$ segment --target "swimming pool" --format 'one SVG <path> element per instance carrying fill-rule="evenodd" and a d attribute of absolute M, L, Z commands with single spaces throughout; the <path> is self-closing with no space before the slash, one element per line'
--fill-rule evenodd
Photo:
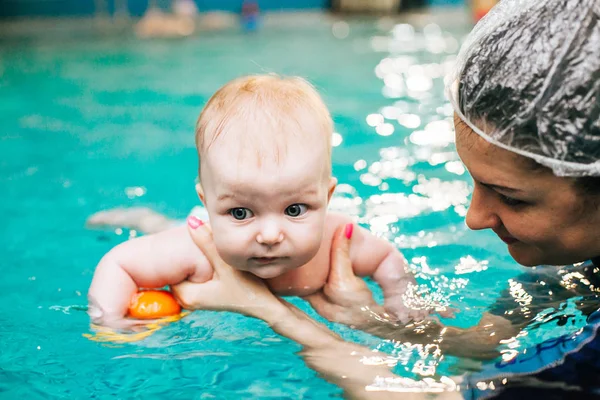
<path fill-rule="evenodd" d="M 139 40 L 129 34 L 99 33 L 90 28 L 70 36 L 68 27 L 4 39 L 0 43 L 0 185 L 2 189 L 0 237 L 2 243 L 0 325 L 0 398 L 126 398 L 140 396 L 179 398 L 241 398 L 262 397 L 319 399 L 339 396 L 342 390 L 318 377 L 298 356 L 299 346 L 274 334 L 263 322 L 228 313 L 196 312 L 140 341 L 121 344 L 103 344 L 83 336 L 90 332 L 85 297 L 96 263 L 106 251 L 132 234 L 86 230 L 83 223 L 91 213 L 112 207 L 144 205 L 176 218 L 184 218 L 197 201 L 193 186 L 197 163 L 193 140 L 193 124 L 203 103 L 224 82 L 243 73 L 268 72 L 304 75 L 318 87 L 334 115 L 336 130 L 333 166 L 341 185 L 332 207 L 353 214 L 369 229 L 394 241 L 403 250 L 433 301 L 446 301 L 461 310 L 453 323 L 462 326 L 472 325 L 520 270 L 491 232 L 470 232 L 463 223 L 472 183 L 453 150 L 450 107 L 444 99 L 442 78 L 470 27 L 462 24 L 434 24 L 415 17 L 414 26 L 386 20 L 334 21 L 321 15 L 276 18 L 257 35 L 247 37 L 236 31 L 203 34 L 182 40 Z M 389 352 L 398 363 L 396 373 L 412 377 L 447 373 L 456 359 L 440 359 L 417 348 L 393 344 L 340 326 L 330 325 L 345 337 Z M 522 347 L 530 340 L 578 328 L 584 320 L 575 313 L 572 325 L 552 325 L 523 338 Z M 303 310 L 310 310 L 304 303 L 295 301 Z"/>

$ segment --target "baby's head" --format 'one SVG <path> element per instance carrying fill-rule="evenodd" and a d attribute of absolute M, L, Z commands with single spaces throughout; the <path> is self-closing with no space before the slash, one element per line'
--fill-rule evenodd
<path fill-rule="evenodd" d="M 196 141 L 200 162 L 198 193 L 208 212 L 216 248 L 223 260 L 238 269 L 251 272 L 260 278 L 272 278 L 303 265 L 315 256 L 321 244 L 327 205 L 337 182 L 331 175 L 331 140 L 333 124 L 327 108 L 314 88 L 302 78 L 283 78 L 273 75 L 241 77 L 228 83 L 216 92 L 207 103 L 198 120 L 196 130 Z"/>

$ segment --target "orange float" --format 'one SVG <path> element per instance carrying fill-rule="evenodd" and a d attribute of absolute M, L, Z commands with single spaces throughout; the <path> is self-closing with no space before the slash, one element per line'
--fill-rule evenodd
<path fill-rule="evenodd" d="M 175 298 L 170 292 L 162 290 L 144 290 L 138 292 L 132 297 L 128 311 L 128 316 L 137 319 L 156 319 L 176 315 L 181 312 L 181 307 Z"/>

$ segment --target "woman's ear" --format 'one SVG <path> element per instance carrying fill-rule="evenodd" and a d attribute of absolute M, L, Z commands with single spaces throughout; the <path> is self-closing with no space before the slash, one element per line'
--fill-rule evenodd
<path fill-rule="evenodd" d="M 329 203 L 337 185 L 337 178 L 333 177 L 331 177 L 329 182 L 328 189 L 328 197 L 327 202 Z"/>

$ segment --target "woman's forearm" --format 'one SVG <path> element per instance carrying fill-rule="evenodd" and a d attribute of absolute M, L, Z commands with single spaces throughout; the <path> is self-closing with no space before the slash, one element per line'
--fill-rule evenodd
<path fill-rule="evenodd" d="M 366 389 L 376 383 L 377 379 L 392 379 L 396 376 L 390 371 L 390 367 L 384 363 L 364 362 L 371 358 L 381 358 L 378 353 L 357 344 L 345 341 L 325 326 L 317 322 L 293 305 L 281 300 L 285 310 L 276 306 L 259 317 L 269 323 L 274 331 L 298 343 L 303 346 L 302 355 L 308 366 L 323 376 L 326 380 L 343 388 L 347 397 L 354 399 L 396 399 L 398 394 L 387 392 L 371 392 Z"/>
<path fill-rule="evenodd" d="M 504 318 L 485 313 L 478 325 L 465 329 L 445 326 L 437 320 L 427 320 L 420 322 L 415 322 L 405 325 L 391 319 L 385 312 L 382 307 L 364 307 L 360 311 L 364 315 L 359 318 L 362 322 L 357 328 L 375 336 L 390 340 L 404 341 L 423 344 L 437 344 L 444 353 L 460 357 L 466 357 L 481 360 L 493 359 L 499 355 L 497 348 L 501 341 L 513 337 L 519 333 L 520 327 L 512 324 Z"/>
<path fill-rule="evenodd" d="M 350 399 L 393 400 L 400 398 L 411 400 L 430 398 L 427 388 L 422 387 L 423 393 L 411 393 L 409 386 L 419 387 L 419 382 L 397 376 L 392 373 L 390 365 L 386 361 L 387 355 L 360 345 L 345 341 L 325 326 L 315 321 L 303 312 L 287 302 L 281 301 L 287 311 L 280 308 L 263 314 L 261 318 L 268 321 L 272 320 L 271 326 L 278 333 L 300 344 L 304 347 L 301 354 L 308 366 L 320 374 L 328 381 L 341 387 L 344 391 L 345 397 Z M 441 394 L 444 399 L 456 399 L 463 398 L 455 391 L 455 385 L 448 377 L 445 381 L 437 383 L 440 388 L 451 392 Z M 279 320 L 273 322 L 274 317 Z"/>
<path fill-rule="evenodd" d="M 339 336 L 323 325 L 317 322 L 293 305 L 283 300 L 280 300 L 280 306 L 275 305 L 267 312 L 265 312 L 259 317 L 268 323 L 275 332 L 292 340 L 298 343 L 307 349 L 312 349 L 325 347 L 332 344 L 332 342 L 342 340 Z"/>

